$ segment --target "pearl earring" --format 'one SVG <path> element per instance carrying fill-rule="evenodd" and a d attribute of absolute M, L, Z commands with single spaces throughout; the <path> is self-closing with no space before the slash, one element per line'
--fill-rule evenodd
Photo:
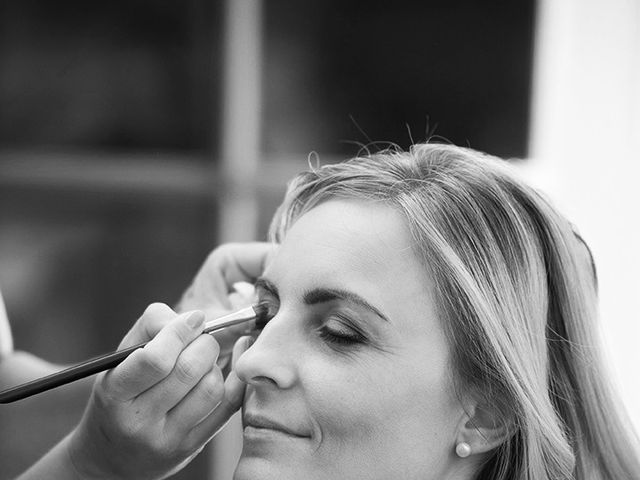
<path fill-rule="evenodd" d="M 461 442 L 456 445 L 456 450 L 455 448 L 456 453 L 459 457 L 464 458 L 468 457 L 471 453 L 471 448 L 469 444 L 465 442 Z"/>

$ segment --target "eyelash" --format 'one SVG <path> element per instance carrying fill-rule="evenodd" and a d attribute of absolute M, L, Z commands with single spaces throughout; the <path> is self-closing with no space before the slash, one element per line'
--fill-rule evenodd
<path fill-rule="evenodd" d="M 345 326 L 344 328 L 352 333 L 345 334 L 344 331 L 328 328 L 326 321 L 317 329 L 319 337 L 324 341 L 335 346 L 347 346 L 365 343 L 366 339 L 361 333 L 355 331 L 349 327 Z M 279 306 L 277 301 L 272 298 L 267 298 L 272 296 L 270 295 L 260 295 L 259 301 L 267 304 L 269 311 L 269 318 L 273 318 L 276 314 Z M 349 322 L 343 316 L 335 314 L 332 317 L 337 318 L 341 323 Z"/>
<path fill-rule="evenodd" d="M 357 334 L 346 334 L 337 334 L 336 331 L 332 330 L 325 325 L 324 325 L 318 329 L 319 335 L 324 341 L 337 345 L 351 345 L 363 343 L 364 339 L 361 335 Z"/>
<path fill-rule="evenodd" d="M 261 295 L 258 299 L 258 303 L 266 305 L 267 309 L 267 317 L 269 322 L 277 313 L 279 306 L 278 302 L 273 301 L 272 299 L 268 299 Z"/>
<path fill-rule="evenodd" d="M 350 327 L 344 325 L 344 330 L 339 330 L 330 328 L 326 321 L 322 326 L 317 329 L 320 337 L 327 342 L 336 345 L 341 345 L 345 346 L 365 343 L 366 339 L 361 333 L 356 331 Z M 335 314 L 332 316 L 344 324 L 347 320 L 340 315 Z M 346 330 L 351 333 L 345 333 Z"/>

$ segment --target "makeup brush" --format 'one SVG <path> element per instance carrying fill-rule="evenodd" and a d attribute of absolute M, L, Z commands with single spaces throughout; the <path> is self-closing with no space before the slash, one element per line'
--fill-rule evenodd
<path fill-rule="evenodd" d="M 0 392 L 0 403 L 10 403 L 72 382 L 115 367 L 123 361 L 136 350 L 145 346 L 149 342 L 145 342 L 97 357 L 55 373 L 11 388 Z M 229 327 L 245 323 L 249 323 L 246 331 L 261 330 L 268 321 L 268 306 L 264 303 L 260 303 L 212 320 L 205 323 L 203 333 L 208 334 Z"/>

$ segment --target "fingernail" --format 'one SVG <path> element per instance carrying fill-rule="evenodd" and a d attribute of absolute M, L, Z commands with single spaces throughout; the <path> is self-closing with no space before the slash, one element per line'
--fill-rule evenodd
<path fill-rule="evenodd" d="M 201 326 L 204 321 L 205 316 L 203 312 L 198 310 L 197 311 L 191 312 L 187 318 L 186 321 L 187 325 L 194 329 L 201 327 Z"/>

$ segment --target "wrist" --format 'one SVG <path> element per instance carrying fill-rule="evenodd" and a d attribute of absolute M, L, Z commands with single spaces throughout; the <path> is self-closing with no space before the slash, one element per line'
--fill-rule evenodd
<path fill-rule="evenodd" d="M 109 466 L 109 458 L 107 458 L 108 453 L 102 449 L 98 448 L 93 437 L 96 432 L 88 432 L 83 428 L 82 422 L 65 438 L 65 449 L 69 464 L 73 470 L 74 479 L 91 480 L 128 480 Z"/>

